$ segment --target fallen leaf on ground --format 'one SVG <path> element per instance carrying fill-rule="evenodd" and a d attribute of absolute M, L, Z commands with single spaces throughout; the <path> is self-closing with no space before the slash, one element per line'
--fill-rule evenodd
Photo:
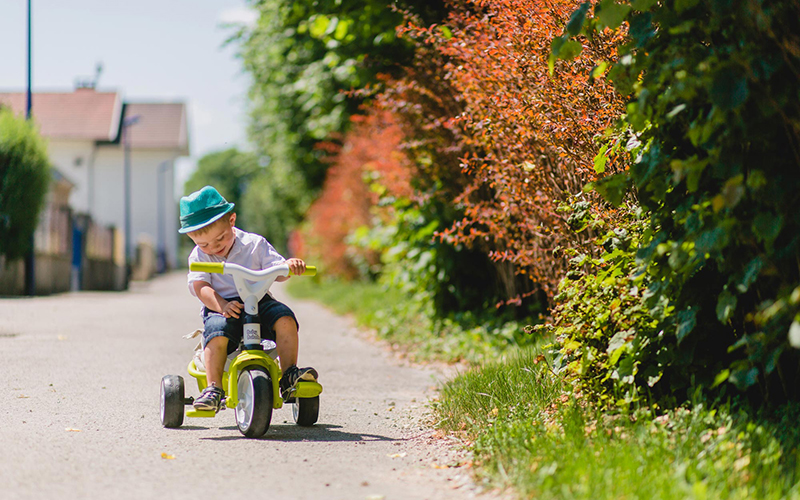
<path fill-rule="evenodd" d="M 407 454 L 406 452 L 403 452 L 399 453 L 386 455 L 389 456 L 391 458 L 401 458 L 406 456 Z"/>
<path fill-rule="evenodd" d="M 70 432 L 81 432 L 81 430 L 73 428 L 65 428 L 65 431 Z"/>
<path fill-rule="evenodd" d="M 29 396 L 22 394 L 23 395 L 19 395 L 18 398 L 21 399 L 25 398 L 29 398 Z"/>
<path fill-rule="evenodd" d="M 161 458 L 163 459 L 170 460 L 175 459 L 175 456 L 173 455 L 168 454 L 164 452 L 161 453 Z"/>

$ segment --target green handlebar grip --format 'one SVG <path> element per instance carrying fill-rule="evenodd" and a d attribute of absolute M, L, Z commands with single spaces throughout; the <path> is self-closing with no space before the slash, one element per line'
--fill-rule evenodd
<path fill-rule="evenodd" d="M 190 271 L 216 273 L 222 274 L 224 271 L 224 263 L 214 263 L 198 262 L 194 262 L 190 264 Z"/>
<path fill-rule="evenodd" d="M 315 266 L 306 266 L 306 270 L 305 271 L 302 275 L 307 276 L 315 276 L 317 270 Z"/>

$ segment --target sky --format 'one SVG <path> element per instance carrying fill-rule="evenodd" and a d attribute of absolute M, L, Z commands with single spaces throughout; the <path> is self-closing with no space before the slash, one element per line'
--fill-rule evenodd
<path fill-rule="evenodd" d="M 245 104 L 249 80 L 235 54 L 235 45 L 223 46 L 234 30 L 224 24 L 254 22 L 255 15 L 244 0 L 32 0 L 32 92 L 72 91 L 77 79 L 92 80 L 98 63 L 103 65 L 97 89 L 101 91 L 117 90 L 128 101 L 185 101 L 188 107 L 191 158 L 180 159 L 176 171 L 178 191 L 203 154 L 234 146 L 247 149 Z M 25 91 L 27 79 L 26 45 L 27 0 L 0 0 L 0 91 Z"/>

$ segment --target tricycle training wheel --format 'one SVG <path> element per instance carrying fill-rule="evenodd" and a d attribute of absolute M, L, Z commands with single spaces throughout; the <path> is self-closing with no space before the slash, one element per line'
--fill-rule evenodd
<path fill-rule="evenodd" d="M 235 410 L 235 416 L 238 428 L 242 434 L 249 438 L 261 437 L 268 430 L 272 416 L 273 402 L 272 382 L 267 372 L 262 367 L 252 366 L 244 369 L 239 375 L 237 386 L 238 398 L 238 403 Z"/>
<path fill-rule="evenodd" d="M 317 422 L 319 414 L 319 396 L 308 398 L 296 398 L 294 404 L 292 405 L 293 417 L 297 425 L 304 426 L 311 426 Z"/>
<path fill-rule="evenodd" d="M 160 391 L 161 401 L 161 417 L 162 425 L 167 428 L 176 428 L 182 425 L 184 417 L 184 397 L 185 391 L 184 384 L 184 380 L 181 376 L 173 375 L 167 375 L 162 378 Z"/>

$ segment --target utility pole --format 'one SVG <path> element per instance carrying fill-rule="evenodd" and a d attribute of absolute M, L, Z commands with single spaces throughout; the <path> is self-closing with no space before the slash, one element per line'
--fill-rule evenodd
<path fill-rule="evenodd" d="M 26 120 L 31 120 L 32 98 L 32 21 L 31 0 L 27 0 L 27 81 L 26 104 Z M 35 295 L 36 288 L 35 283 L 35 233 L 30 236 L 30 249 L 25 259 L 25 291 L 26 295 Z"/>
<path fill-rule="evenodd" d="M 140 120 L 140 114 L 123 118 L 122 130 L 123 156 L 124 212 L 125 251 L 127 272 L 128 280 L 130 280 L 133 261 L 133 255 L 131 217 L 131 159 L 130 128 Z"/>

